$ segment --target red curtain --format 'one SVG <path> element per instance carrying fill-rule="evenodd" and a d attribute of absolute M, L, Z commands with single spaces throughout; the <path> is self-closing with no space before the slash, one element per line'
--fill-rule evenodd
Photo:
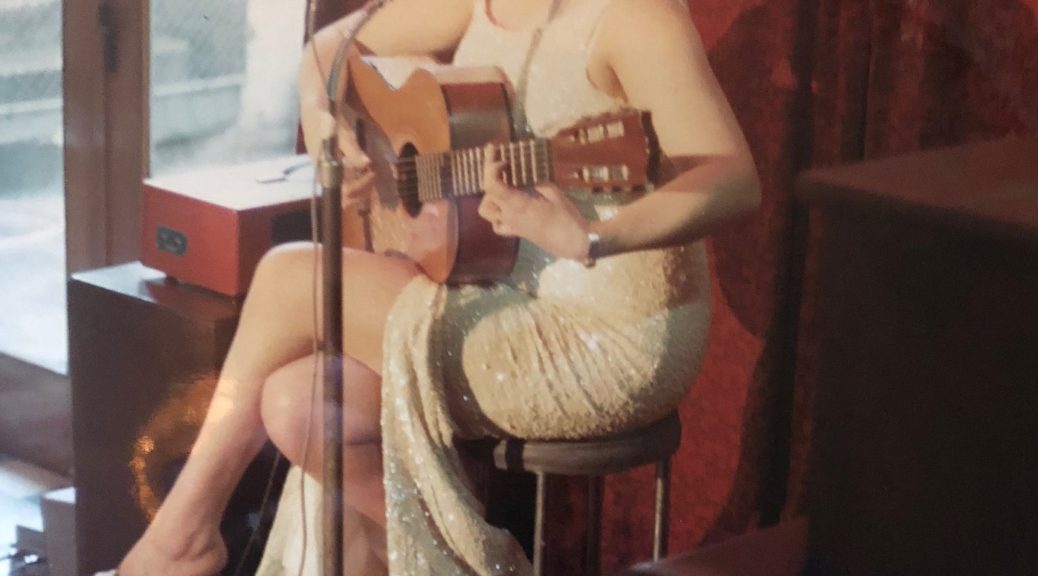
<path fill-rule="evenodd" d="M 714 322 L 707 362 L 682 410 L 684 441 L 674 467 L 671 551 L 682 551 L 778 520 L 799 510 L 808 460 L 813 369 L 812 323 L 814 302 L 811 247 L 822 241 L 792 197 L 795 175 L 803 169 L 1023 133 L 1038 133 L 1038 0 L 698 0 L 689 4 L 694 22 L 704 38 L 714 68 L 752 145 L 765 188 L 761 213 L 716 235 L 711 241 L 714 273 Z M 604 537 L 605 572 L 647 557 L 651 527 L 651 478 L 644 472 L 608 480 Z"/>
<path fill-rule="evenodd" d="M 711 240 L 714 298 L 710 346 L 705 366 L 682 408 L 683 444 L 673 468 L 671 551 L 680 551 L 746 531 L 797 512 L 803 494 L 810 433 L 810 413 L 813 378 L 811 246 L 822 241 L 792 198 L 795 176 L 802 169 L 1038 130 L 1038 0 L 697 0 L 690 3 L 692 17 L 704 39 L 712 63 L 753 148 L 764 184 L 764 201 L 760 213 L 715 235 Z M 652 471 L 642 470 L 608 478 L 602 543 L 604 573 L 647 557 L 651 546 Z M 573 574 L 580 554 L 581 527 L 567 516 L 583 514 L 583 491 L 577 483 L 563 481 L 551 528 L 551 573 Z M 357 1 L 324 0 L 319 13 L 323 22 Z"/>

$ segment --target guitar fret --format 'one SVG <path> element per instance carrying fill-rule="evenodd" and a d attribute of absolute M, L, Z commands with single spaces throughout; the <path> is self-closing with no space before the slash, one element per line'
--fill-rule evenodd
<path fill-rule="evenodd" d="M 427 182 L 426 193 L 426 199 L 431 200 L 435 199 L 436 195 L 435 181 L 432 167 L 431 156 L 427 156 L 424 163 L 424 176 Z"/>
<path fill-rule="evenodd" d="M 530 167 L 526 157 L 526 140 L 519 140 L 519 154 L 520 162 L 522 162 L 522 186 L 529 186 L 529 180 L 528 171 Z"/>
<path fill-rule="evenodd" d="M 487 158 L 483 147 L 470 148 L 471 162 L 470 186 L 466 191 L 466 195 L 478 195 L 482 190 L 482 176 Z"/>
<path fill-rule="evenodd" d="M 435 155 L 431 155 L 430 169 L 435 185 L 435 192 L 434 199 L 440 199 L 443 197 L 442 192 L 442 182 L 440 176 L 439 158 Z"/>
<path fill-rule="evenodd" d="M 464 196 L 467 192 L 469 184 L 469 164 L 468 149 L 463 149 L 456 152 L 458 160 L 459 172 L 459 179 L 454 191 L 455 196 Z"/>
<path fill-rule="evenodd" d="M 424 158 L 420 156 L 415 159 L 415 166 L 417 182 L 417 190 L 419 199 L 424 201 L 425 191 L 427 183 L 423 173 L 424 169 Z"/>
<path fill-rule="evenodd" d="M 529 187 L 537 184 L 537 169 L 534 151 L 534 141 L 530 140 L 526 142 L 527 153 L 529 164 L 529 176 L 527 184 Z"/>
<path fill-rule="evenodd" d="M 449 189 L 456 190 L 458 177 L 457 176 L 457 158 L 455 154 L 449 154 L 450 164 L 450 176 Z"/>
<path fill-rule="evenodd" d="M 481 191 L 482 185 L 482 175 L 487 157 L 482 148 L 474 148 L 473 151 L 475 161 L 474 164 L 474 185 L 472 191 L 473 196 Z"/>
<path fill-rule="evenodd" d="M 433 193 L 433 183 L 429 169 L 429 158 L 428 156 L 423 159 L 422 168 L 422 177 L 425 182 L 424 200 L 432 199 Z"/>
<path fill-rule="evenodd" d="M 467 150 L 460 150 L 458 152 L 460 172 L 461 176 L 458 187 L 459 193 L 463 193 L 468 186 L 469 172 L 469 164 L 467 154 Z"/>
<path fill-rule="evenodd" d="M 545 179 L 548 181 L 554 181 L 555 177 L 553 167 L 550 141 L 544 139 L 543 143 L 545 162 Z"/>
<path fill-rule="evenodd" d="M 440 175 L 440 186 L 444 188 L 440 197 L 445 198 L 449 197 L 452 192 L 454 187 L 450 183 L 450 163 L 446 156 L 440 154 L 436 155 L 439 166 L 437 171 Z"/>
<path fill-rule="evenodd" d="M 512 186 L 516 186 L 516 171 L 515 167 L 516 163 L 515 146 L 510 142 L 501 146 L 501 155 L 502 159 L 507 153 L 508 157 L 506 160 L 508 167 L 508 173 L 505 180 Z"/>
<path fill-rule="evenodd" d="M 477 194 L 481 185 L 481 172 L 484 160 L 484 156 L 481 148 L 472 148 L 473 166 L 472 180 L 473 184 L 470 194 Z"/>
<path fill-rule="evenodd" d="M 433 174 L 435 174 L 436 180 L 436 198 L 437 200 L 443 197 L 443 163 L 439 154 L 433 156 Z"/>
<path fill-rule="evenodd" d="M 429 188 L 432 183 L 429 182 L 429 160 L 422 157 L 418 172 L 418 178 L 421 185 L 418 191 L 418 198 L 424 201 L 428 199 L 430 190 Z"/>
<path fill-rule="evenodd" d="M 540 183 L 539 165 L 537 153 L 537 142 L 532 140 L 530 145 L 531 157 L 531 161 L 533 168 L 533 184 L 537 184 Z"/>
<path fill-rule="evenodd" d="M 499 144 L 494 144 L 488 154 L 484 152 L 484 157 L 483 164 L 480 176 L 480 182 L 482 188 L 483 176 L 483 172 L 485 172 L 487 162 L 498 162 L 502 157 L 503 146 Z"/>
<path fill-rule="evenodd" d="M 464 150 L 464 154 L 466 159 L 466 184 L 463 191 L 467 194 L 471 191 L 473 184 L 473 173 L 474 161 L 472 152 L 472 148 Z"/>
<path fill-rule="evenodd" d="M 434 176 L 432 168 L 431 155 L 425 157 L 423 169 L 424 177 L 427 183 L 426 190 L 426 200 L 434 200 L 436 196 L 436 192 Z"/>
<path fill-rule="evenodd" d="M 504 161 L 504 181 L 509 184 L 511 177 L 511 170 L 507 156 L 507 151 L 509 148 L 509 143 L 500 144 L 496 149 L 496 158 L 500 161 Z"/>
<path fill-rule="evenodd" d="M 475 158 L 474 183 L 472 194 L 477 194 L 481 191 L 482 185 L 482 175 L 488 158 L 483 149 L 480 148 L 473 149 Z"/>

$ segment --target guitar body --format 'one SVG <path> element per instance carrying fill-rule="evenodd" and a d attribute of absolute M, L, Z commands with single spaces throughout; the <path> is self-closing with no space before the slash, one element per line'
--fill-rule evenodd
<path fill-rule="evenodd" d="M 350 60 L 351 101 L 363 119 L 359 140 L 372 160 L 376 178 L 376 190 L 367 219 L 368 248 L 378 253 L 401 254 L 415 261 L 431 279 L 438 282 L 459 283 L 490 280 L 507 276 L 511 272 L 518 247 L 518 239 L 499 237 L 478 213 L 481 196 L 418 201 L 416 191 L 401 188 L 402 159 L 511 140 L 508 85 L 498 70 L 491 68 L 453 68 L 429 64 L 412 66 L 402 81 L 400 71 L 388 66 L 400 66 L 400 59 L 385 59 L 385 69 L 379 69 L 379 59 Z"/>

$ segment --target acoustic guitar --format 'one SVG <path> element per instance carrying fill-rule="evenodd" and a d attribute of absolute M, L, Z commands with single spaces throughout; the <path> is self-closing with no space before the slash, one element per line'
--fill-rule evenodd
<path fill-rule="evenodd" d="M 660 154 L 648 113 L 634 110 L 582 121 L 550 138 L 514 138 L 510 113 L 510 84 L 498 68 L 454 67 L 416 59 L 360 57 L 349 60 L 350 92 L 346 98 L 360 118 L 358 138 L 372 162 L 377 186 L 369 210 L 365 210 L 367 248 L 376 252 L 403 254 L 415 261 L 433 281 L 451 283 L 486 282 L 507 276 L 512 271 L 518 247 L 517 239 L 498 236 L 478 213 L 486 143 L 494 143 L 497 156 L 506 161 L 509 184 L 521 188 L 551 182 L 563 188 L 580 188 L 600 191 L 643 190 L 655 180 Z"/>

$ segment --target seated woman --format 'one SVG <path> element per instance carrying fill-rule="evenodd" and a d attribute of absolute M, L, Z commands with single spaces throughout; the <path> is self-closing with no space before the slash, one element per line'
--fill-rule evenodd
<path fill-rule="evenodd" d="M 584 118 L 629 107 L 650 111 L 661 146 L 674 169 L 669 181 L 642 196 L 560 189 L 549 185 L 523 191 L 505 184 L 500 161 L 485 164 L 481 212 L 498 234 L 520 238 L 518 262 L 510 277 L 491 287 L 434 284 L 409 260 L 344 249 L 345 473 L 347 513 L 364 529 L 351 531 L 349 562 L 361 573 L 418 575 L 529 573 L 530 565 L 510 535 L 485 523 L 454 446 L 455 438 L 508 435 L 525 438 L 569 438 L 608 434 L 649 424 L 676 408 L 693 380 L 704 352 L 710 302 L 704 236 L 759 205 L 759 183 L 749 149 L 707 61 L 703 45 L 681 0 L 394 0 L 359 33 L 362 45 L 377 55 L 453 53 L 455 65 L 497 65 L 515 85 L 524 85 L 515 116 L 541 137 Z M 196 575 L 217 573 L 227 557 L 217 527 L 226 501 L 247 464 L 268 436 L 309 474 L 320 475 L 321 451 L 316 422 L 309 417 L 313 335 L 314 246 L 298 244 L 272 250 L 259 265 L 202 431 L 181 476 L 150 527 L 120 565 L 120 575 Z M 330 123 L 319 68 L 308 46 L 301 73 L 302 114 L 307 146 L 313 152 Z M 358 176 L 345 189 L 347 201 L 361 201 L 372 189 L 369 161 L 340 127 L 343 153 Z M 312 47 L 326 67 L 356 15 L 321 30 Z"/>

